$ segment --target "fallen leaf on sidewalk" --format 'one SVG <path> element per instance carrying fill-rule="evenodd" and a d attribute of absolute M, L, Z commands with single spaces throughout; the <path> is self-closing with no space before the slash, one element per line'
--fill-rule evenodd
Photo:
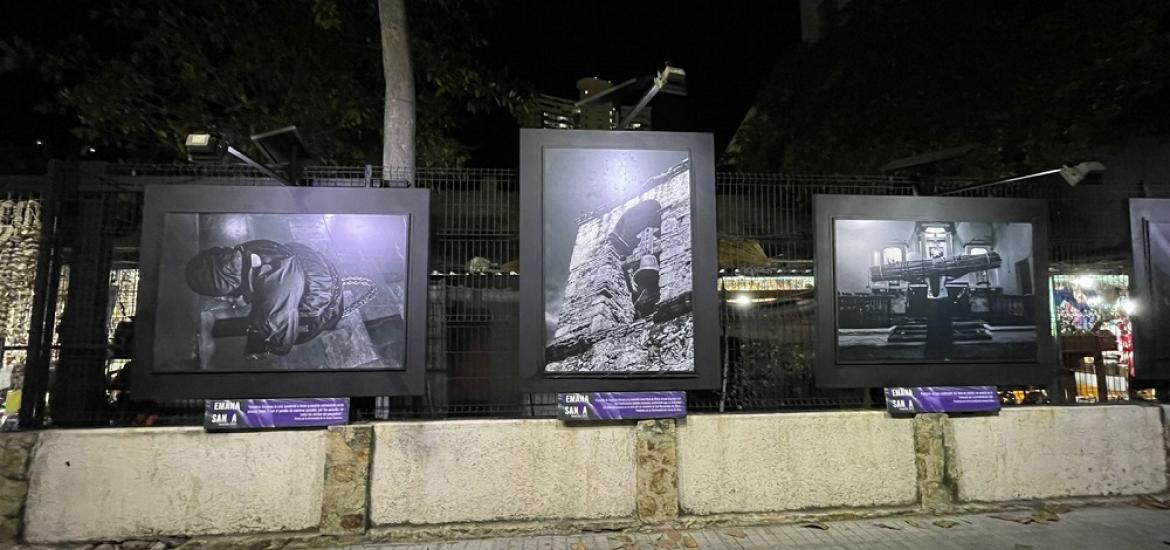
<path fill-rule="evenodd" d="M 1030 524 L 1035 522 L 1035 519 L 1029 515 L 1018 515 L 998 514 L 994 514 L 989 516 L 989 517 L 1006 521 L 1010 521 L 1022 524 Z"/>
<path fill-rule="evenodd" d="M 660 537 L 655 543 L 655 547 L 660 548 L 666 550 L 670 550 L 677 549 L 678 545 L 673 541 L 665 537 Z"/>
<path fill-rule="evenodd" d="M 727 535 L 737 538 L 743 538 L 747 537 L 747 533 L 741 529 L 732 529 L 724 531 Z"/>
<path fill-rule="evenodd" d="M 1167 502 L 1150 495 L 1139 495 L 1137 499 L 1137 506 L 1150 509 L 1160 509 L 1165 510 L 1170 509 L 1170 503 Z"/>
<path fill-rule="evenodd" d="M 901 528 L 896 526 L 891 525 L 884 523 L 875 523 L 874 525 L 880 528 L 894 530 L 901 530 Z"/>
<path fill-rule="evenodd" d="M 1038 522 L 1049 522 L 1047 523 L 1058 522 L 1060 519 L 1059 514 L 1045 509 L 1034 511 L 1031 517 Z"/>
<path fill-rule="evenodd" d="M 699 548 L 698 542 L 690 535 L 684 535 L 682 539 L 682 545 L 686 548 L 692 549 Z"/>
<path fill-rule="evenodd" d="M 949 520 L 941 519 L 933 522 L 932 521 L 933 525 L 943 528 L 951 528 L 957 526 L 958 522 L 953 521 Z"/>
<path fill-rule="evenodd" d="M 802 524 L 801 527 L 822 530 L 828 530 L 829 526 L 823 523 L 817 522 L 812 522 L 810 523 Z"/>

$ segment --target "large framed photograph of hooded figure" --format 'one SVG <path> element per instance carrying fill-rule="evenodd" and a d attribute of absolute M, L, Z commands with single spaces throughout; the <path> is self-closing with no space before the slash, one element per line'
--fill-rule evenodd
<path fill-rule="evenodd" d="M 522 380 L 528 391 L 596 391 L 704 389 L 718 387 L 718 341 L 712 140 L 709 134 L 541 130 L 521 131 L 521 324 L 519 348 Z"/>
<path fill-rule="evenodd" d="M 922 386 L 935 385 L 1011 385 L 1048 383 L 1055 372 L 1056 350 L 1049 324 L 1047 272 L 1047 207 L 1043 201 L 1024 199 L 841 196 L 817 195 L 815 201 L 817 249 L 816 272 L 818 330 L 816 383 L 824 387 Z"/>
<path fill-rule="evenodd" d="M 422 393 L 428 195 L 427 190 L 201 186 L 152 186 L 147 188 L 140 270 L 140 296 L 133 381 L 135 396 L 206 398 L 407 395 Z"/>

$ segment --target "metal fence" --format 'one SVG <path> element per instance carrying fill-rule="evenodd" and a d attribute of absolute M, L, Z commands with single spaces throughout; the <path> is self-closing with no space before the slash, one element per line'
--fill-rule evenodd
<path fill-rule="evenodd" d="M 24 425 L 187 424 L 201 422 L 201 402 L 143 403 L 132 400 L 123 368 L 131 358 L 119 330 L 135 314 L 142 194 L 145 185 L 273 185 L 271 181 L 244 167 L 186 165 L 150 166 L 91 164 L 55 164 L 45 177 L 0 178 L 0 190 L 11 204 L 36 203 L 38 223 L 24 226 L 0 251 L 5 302 L 29 305 L 4 317 L 4 358 L 26 398 Z M 813 382 L 812 200 L 818 194 L 913 195 L 915 182 L 899 177 L 718 173 L 716 206 L 719 236 L 723 389 L 688 394 L 692 411 L 780 410 L 871 406 L 869 390 L 821 390 Z M 466 416 L 551 416 L 553 395 L 517 391 L 519 173 L 510 169 L 417 170 L 414 183 L 432 191 L 426 396 L 412 398 L 354 400 L 354 418 L 442 418 Z M 980 190 L 979 195 L 1045 198 L 1052 211 L 1051 260 L 1055 271 L 1069 273 L 1088 268 L 1107 274 L 1126 273 L 1129 251 L 1126 233 L 1097 228 L 1098 217 L 1113 216 L 1125 227 L 1124 199 L 1142 191 L 1114 188 L 1072 192 L 1060 182 L 1031 182 Z M 306 169 L 303 181 L 314 186 L 383 187 L 384 173 L 372 167 Z M 759 304 L 738 302 L 736 290 L 767 283 L 768 302 Z M 13 224 L 13 216 L 0 211 L 0 230 Z M 943 181 L 943 189 L 961 185 L 962 181 Z"/>

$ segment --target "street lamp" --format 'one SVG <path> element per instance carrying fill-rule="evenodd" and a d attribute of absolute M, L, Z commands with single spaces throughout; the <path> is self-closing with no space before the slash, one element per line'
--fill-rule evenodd
<path fill-rule="evenodd" d="M 1089 161 L 1071 165 L 1063 165 L 1059 168 L 1052 169 L 1014 177 L 987 182 L 973 184 L 939 193 L 940 196 L 952 195 L 1035 178 L 1053 174 L 1060 174 L 1070 187 L 1075 187 L 1092 173 L 1105 171 L 1106 167 L 1103 163 L 1096 161 Z"/>
<path fill-rule="evenodd" d="M 654 76 L 652 84 L 631 111 L 623 117 L 618 129 L 627 129 L 637 116 L 650 102 L 659 93 L 682 96 L 687 96 L 685 70 L 667 65 Z M 620 90 L 635 84 L 640 80 L 644 83 L 645 77 L 641 78 L 632 78 L 593 96 L 581 100 L 574 103 L 575 107 L 580 108 L 596 102 Z"/>
<path fill-rule="evenodd" d="M 311 157 L 295 126 L 287 127 L 251 136 L 252 140 L 271 163 L 283 167 L 289 177 L 280 174 L 267 165 L 236 148 L 221 134 L 213 132 L 192 133 L 186 137 L 185 144 L 190 162 L 201 164 L 221 164 L 227 156 L 233 157 L 284 185 L 295 186 L 300 177 L 301 163 Z"/>

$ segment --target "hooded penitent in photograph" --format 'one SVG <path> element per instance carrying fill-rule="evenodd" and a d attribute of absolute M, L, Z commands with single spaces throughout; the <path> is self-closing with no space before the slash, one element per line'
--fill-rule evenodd
<path fill-rule="evenodd" d="M 250 358 L 259 358 L 267 354 L 286 355 L 294 345 L 310 341 L 324 331 L 333 330 L 343 316 L 342 285 L 363 286 L 367 290 L 358 303 L 368 301 L 376 296 L 376 286 L 366 277 L 350 277 L 343 281 L 333 264 L 320 253 L 305 245 L 296 242 L 282 244 L 266 240 L 252 240 L 233 247 L 215 247 L 201 251 L 187 263 L 186 280 L 189 287 L 200 295 L 221 299 L 239 305 L 251 305 L 249 313 L 246 317 L 219 316 L 223 309 L 202 311 L 204 331 L 214 328 L 220 335 L 233 334 L 246 337 L 245 352 Z M 228 318 L 243 321 L 229 325 Z M 352 313 L 358 310 L 352 307 L 346 311 Z"/>
<path fill-rule="evenodd" d="M 169 237 L 192 233 L 196 241 L 184 245 L 175 240 L 163 253 L 160 300 L 179 306 L 175 317 L 166 323 L 182 329 L 162 332 L 154 350 L 163 370 L 210 370 L 231 371 L 402 368 L 404 340 L 404 295 L 407 229 L 405 216 L 379 215 L 258 214 L 168 214 L 164 225 Z"/>

